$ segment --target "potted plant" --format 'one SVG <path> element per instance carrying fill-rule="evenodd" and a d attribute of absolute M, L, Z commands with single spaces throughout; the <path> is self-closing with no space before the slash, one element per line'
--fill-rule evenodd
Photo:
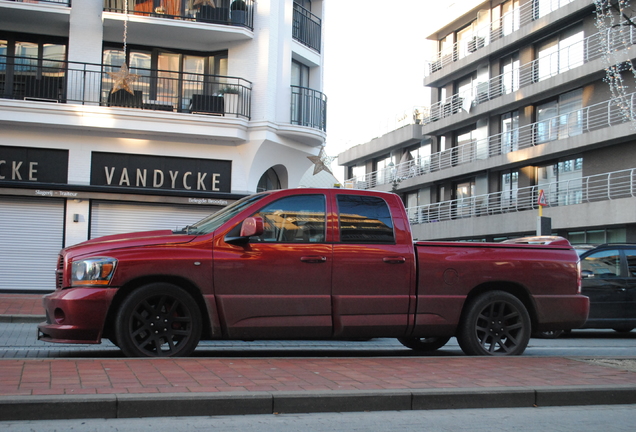
<path fill-rule="evenodd" d="M 232 2 L 230 7 L 231 13 L 231 22 L 235 24 L 245 24 L 246 22 L 247 6 L 244 0 L 236 0 Z"/>
<path fill-rule="evenodd" d="M 233 114 L 237 114 L 239 110 L 239 100 L 240 88 L 237 86 L 228 85 L 221 89 L 221 93 L 224 99 L 224 109 L 225 113 Z"/>

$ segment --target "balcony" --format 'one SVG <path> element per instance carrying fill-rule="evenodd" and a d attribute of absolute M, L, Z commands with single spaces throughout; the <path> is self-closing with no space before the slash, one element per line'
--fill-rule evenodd
<path fill-rule="evenodd" d="M 291 124 L 301 126 L 305 126 L 323 131 L 326 131 L 326 108 L 327 100 L 326 95 L 318 91 L 303 87 L 295 86 L 291 86 L 292 97 L 291 100 Z"/>
<path fill-rule="evenodd" d="M 321 19 L 305 8 L 294 2 L 293 19 L 293 30 L 292 34 L 293 38 L 302 44 L 320 53 L 321 49 Z"/>
<path fill-rule="evenodd" d="M 440 50 L 432 60 L 428 61 L 428 74 L 432 74 L 453 63 L 504 37 L 517 31 L 523 26 L 541 18 L 565 6 L 575 0 L 538 0 L 525 2 L 517 8 L 511 10 L 499 18 L 485 25 L 475 29 L 463 39 Z"/>
<path fill-rule="evenodd" d="M 251 106 L 251 83 L 243 78 L 149 69 L 131 68 L 130 73 L 137 75 L 130 86 L 131 93 L 122 88 L 113 93 L 114 79 L 110 74 L 119 70 L 119 66 L 103 65 L 21 57 L 0 56 L 0 98 L 43 102 L 87 105 L 167 112 L 201 114 L 249 119 Z"/>
<path fill-rule="evenodd" d="M 512 93 L 520 89 L 553 77 L 560 74 L 611 54 L 613 56 L 623 48 L 636 44 L 636 29 L 630 26 L 627 30 L 609 29 L 605 34 L 598 33 L 542 57 L 534 60 L 506 73 L 501 74 L 483 82 L 477 82 L 465 91 L 455 94 L 424 109 L 421 119 L 422 124 L 431 123 L 461 112 L 469 112 L 472 108 L 501 96 Z"/>
<path fill-rule="evenodd" d="M 46 29 L 46 34 L 63 36 L 68 35 L 71 11 L 70 5 L 72 0 L 0 0 L 0 16 L 2 20 L 3 31 L 40 34 Z"/>
<path fill-rule="evenodd" d="M 636 93 L 632 93 L 619 100 L 610 100 L 566 113 L 483 139 L 470 141 L 469 143 L 396 165 L 390 172 L 386 169 L 347 179 L 346 183 L 357 189 L 372 189 L 382 185 L 402 182 L 409 179 L 499 156 L 580 135 L 630 122 L 631 118 L 627 113 L 636 111 Z M 470 172 L 467 167 L 463 172 Z"/>
<path fill-rule="evenodd" d="M 636 198 L 636 168 L 608 173 L 517 189 L 512 191 L 499 192 L 408 208 L 407 211 L 411 224 L 416 225 L 503 214 L 520 212 L 538 209 L 539 190 L 543 189 L 548 207 L 560 207 L 590 203 L 595 203 L 626 198 Z"/>
<path fill-rule="evenodd" d="M 104 0 L 104 12 L 127 13 L 133 15 L 149 17 L 155 17 L 173 20 L 195 21 L 200 22 L 245 27 L 253 30 L 254 8 L 254 0 L 212 0 L 200 2 L 193 0 L 128 0 L 127 6 L 124 0 Z"/>

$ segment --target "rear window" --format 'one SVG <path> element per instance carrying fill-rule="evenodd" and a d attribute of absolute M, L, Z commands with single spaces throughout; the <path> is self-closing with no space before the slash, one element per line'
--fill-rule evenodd
<path fill-rule="evenodd" d="M 372 196 L 350 195 L 337 195 L 339 215 L 339 221 L 340 241 L 344 243 L 394 243 L 395 239 L 391 214 L 387 203 L 381 198 Z"/>

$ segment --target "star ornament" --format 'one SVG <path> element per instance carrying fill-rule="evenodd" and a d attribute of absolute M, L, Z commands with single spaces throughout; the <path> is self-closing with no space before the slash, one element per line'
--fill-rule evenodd
<path fill-rule="evenodd" d="M 110 75 L 114 82 L 111 92 L 112 94 L 121 89 L 125 90 L 131 94 L 135 95 L 134 94 L 133 90 L 130 88 L 131 84 L 135 82 L 140 75 L 130 73 L 126 64 L 124 63 L 118 72 L 106 72 Z"/>
<path fill-rule="evenodd" d="M 325 171 L 333 175 L 332 171 L 330 169 L 327 165 L 330 165 L 333 159 L 325 154 L 324 147 L 322 147 L 318 156 L 308 156 L 307 158 L 311 160 L 315 164 L 314 168 L 313 175 L 315 175 L 322 171 Z"/>

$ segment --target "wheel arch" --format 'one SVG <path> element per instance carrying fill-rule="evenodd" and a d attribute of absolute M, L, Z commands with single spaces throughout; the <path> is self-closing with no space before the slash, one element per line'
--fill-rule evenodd
<path fill-rule="evenodd" d="M 205 301 L 201 292 L 195 284 L 185 278 L 171 275 L 150 275 L 131 280 L 123 286 L 119 288 L 110 305 L 106 318 L 104 329 L 103 336 L 107 338 L 113 337 L 115 333 L 115 327 L 116 315 L 124 300 L 134 291 L 139 288 L 152 283 L 170 283 L 184 290 L 193 298 L 197 305 L 201 314 L 202 322 L 202 330 L 201 339 L 208 339 L 211 335 L 211 321 Z"/>
<path fill-rule="evenodd" d="M 537 322 L 538 322 L 537 317 L 536 307 L 530 293 L 526 287 L 518 283 L 506 281 L 496 281 L 494 282 L 489 282 L 478 285 L 468 294 L 464 303 L 460 317 L 460 322 L 463 320 L 468 311 L 468 307 L 471 303 L 473 299 L 485 293 L 493 291 L 501 291 L 506 292 L 514 296 L 522 302 L 529 314 L 532 328 L 536 328 Z"/>

